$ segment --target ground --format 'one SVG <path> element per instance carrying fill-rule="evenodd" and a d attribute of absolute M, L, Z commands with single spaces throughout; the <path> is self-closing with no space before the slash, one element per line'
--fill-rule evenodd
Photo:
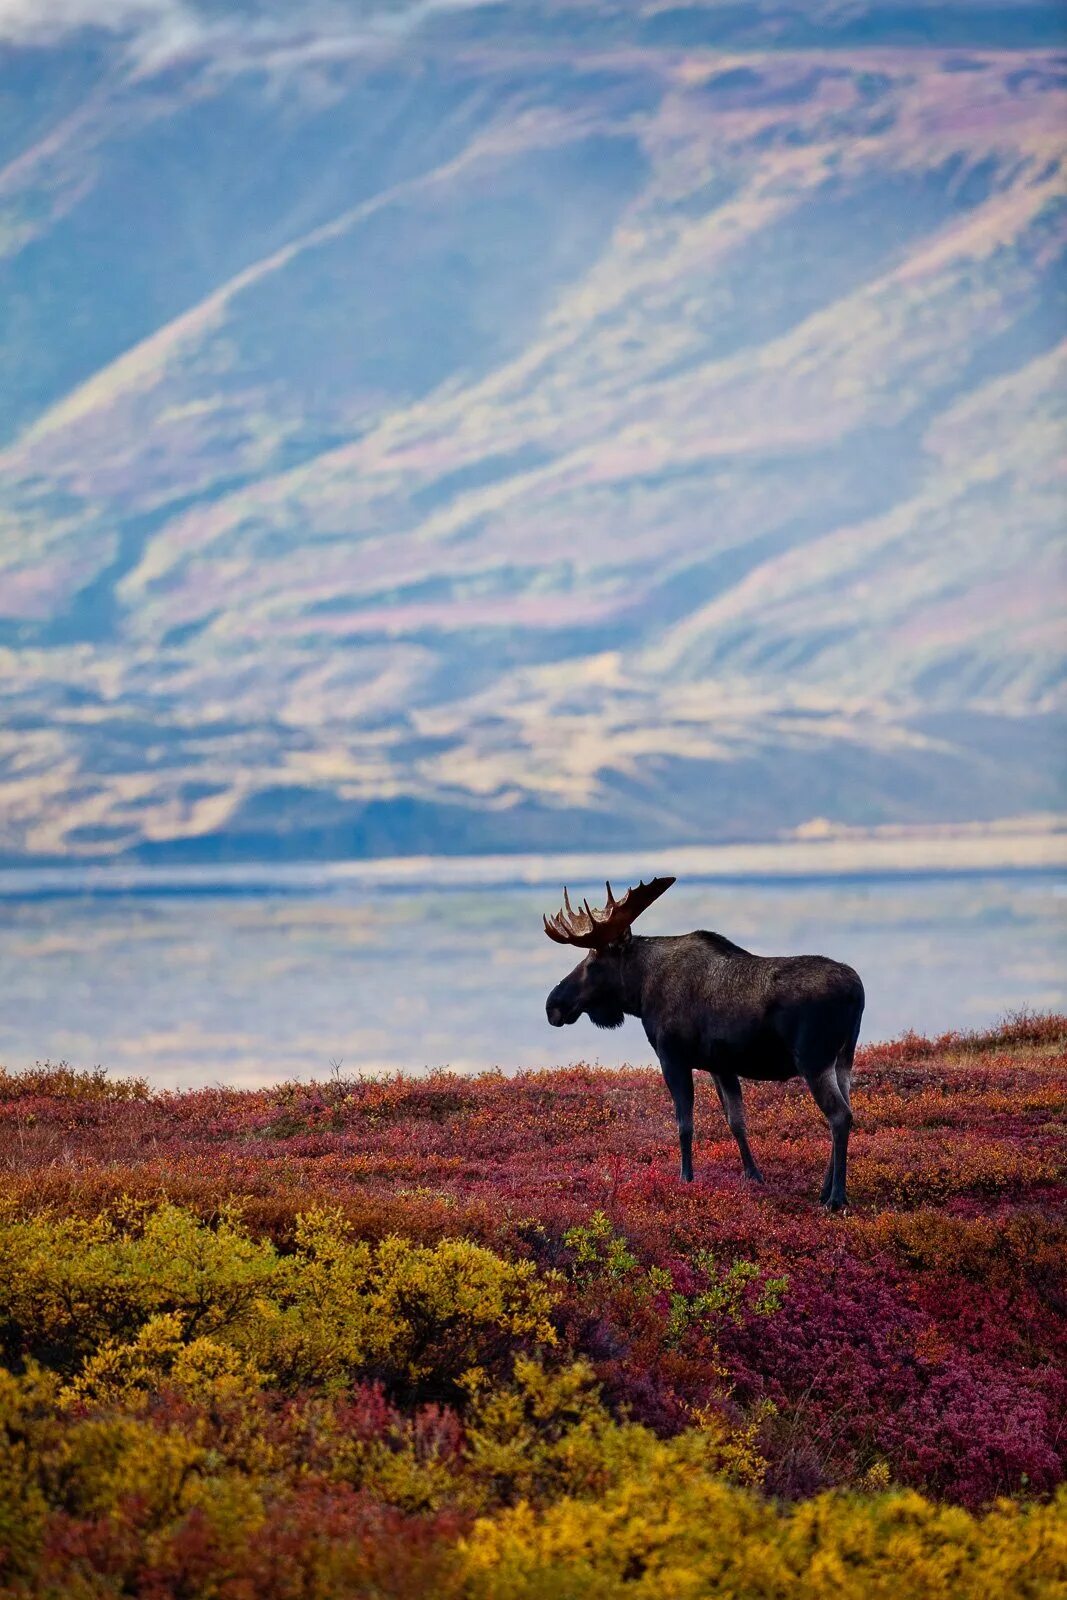
<path fill-rule="evenodd" d="M 819 1595 L 829 1582 L 875 1595 L 1062 1595 L 1067 1578 L 1067 1140 L 1067 1018 L 1021 1017 L 986 1035 L 907 1038 L 859 1053 L 848 1214 L 830 1217 L 816 1205 L 828 1136 L 801 1086 L 750 1088 L 748 1124 L 767 1185 L 746 1184 L 710 1084 L 698 1094 L 694 1184 L 679 1183 L 671 1108 L 658 1074 L 646 1067 L 292 1084 L 262 1090 L 150 1093 L 144 1084 L 51 1067 L 0 1077 L 0 1592 L 17 1596 L 263 1596 L 636 1597 Z"/>

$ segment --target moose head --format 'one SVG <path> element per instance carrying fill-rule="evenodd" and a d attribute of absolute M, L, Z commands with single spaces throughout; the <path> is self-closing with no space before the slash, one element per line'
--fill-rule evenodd
<path fill-rule="evenodd" d="M 626 1012 L 625 956 L 631 937 L 630 927 L 637 917 L 676 881 L 674 877 L 661 877 L 629 889 L 617 900 L 607 882 L 607 902 L 602 909 L 591 908 L 587 900 L 575 911 L 564 888 L 564 907 L 553 917 L 544 916 L 545 934 L 556 942 L 588 950 L 586 957 L 552 990 L 545 1005 L 548 1022 L 556 1027 L 575 1023 L 583 1013 L 599 1028 L 619 1028 Z"/>

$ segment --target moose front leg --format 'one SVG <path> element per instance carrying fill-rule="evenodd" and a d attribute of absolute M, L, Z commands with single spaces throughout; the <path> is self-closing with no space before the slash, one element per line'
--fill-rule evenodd
<path fill-rule="evenodd" d="M 764 1179 L 747 1140 L 747 1129 L 740 1081 L 735 1075 L 715 1073 L 713 1079 L 726 1120 L 738 1146 L 745 1177 L 756 1183 L 763 1183 Z"/>
<path fill-rule="evenodd" d="M 689 1183 L 693 1179 L 692 1150 L 694 1083 L 692 1069 L 665 1053 L 660 1055 L 661 1069 L 673 1102 L 678 1128 L 681 1162 L 681 1179 Z"/>

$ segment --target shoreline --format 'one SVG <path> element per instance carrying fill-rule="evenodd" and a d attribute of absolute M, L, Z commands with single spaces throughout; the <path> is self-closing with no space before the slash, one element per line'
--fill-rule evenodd
<path fill-rule="evenodd" d="M 184 864 L 102 863 L 0 868 L 0 901 L 96 896 L 325 893 L 340 888 L 401 891 L 470 890 L 636 879 L 667 872 L 689 882 L 797 884 L 816 882 L 1006 876 L 1047 876 L 1067 872 L 1067 829 L 1019 824 L 912 830 L 898 827 L 834 831 L 773 841 L 606 852 L 573 852 L 470 856 L 400 856 L 338 860 Z"/>

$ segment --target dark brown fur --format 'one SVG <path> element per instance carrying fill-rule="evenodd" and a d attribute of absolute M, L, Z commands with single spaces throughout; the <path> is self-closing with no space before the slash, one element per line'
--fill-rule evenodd
<path fill-rule="evenodd" d="M 711 1074 L 748 1178 L 763 1181 L 748 1143 L 740 1079 L 783 1082 L 797 1075 L 806 1081 L 831 1130 L 832 1151 L 820 1198 L 833 1211 L 847 1205 L 847 1151 L 851 1125 L 850 1076 L 864 1005 L 863 984 L 853 968 L 820 956 L 758 957 L 712 932 L 700 931 L 677 937 L 624 937 L 602 950 L 593 950 L 550 994 L 546 1007 L 549 1022 L 556 1027 L 575 1022 L 584 1012 L 598 1027 L 619 1027 L 627 1014 L 640 1018 L 673 1099 L 679 1132 L 682 1178 L 692 1180 L 693 1069 Z"/>

